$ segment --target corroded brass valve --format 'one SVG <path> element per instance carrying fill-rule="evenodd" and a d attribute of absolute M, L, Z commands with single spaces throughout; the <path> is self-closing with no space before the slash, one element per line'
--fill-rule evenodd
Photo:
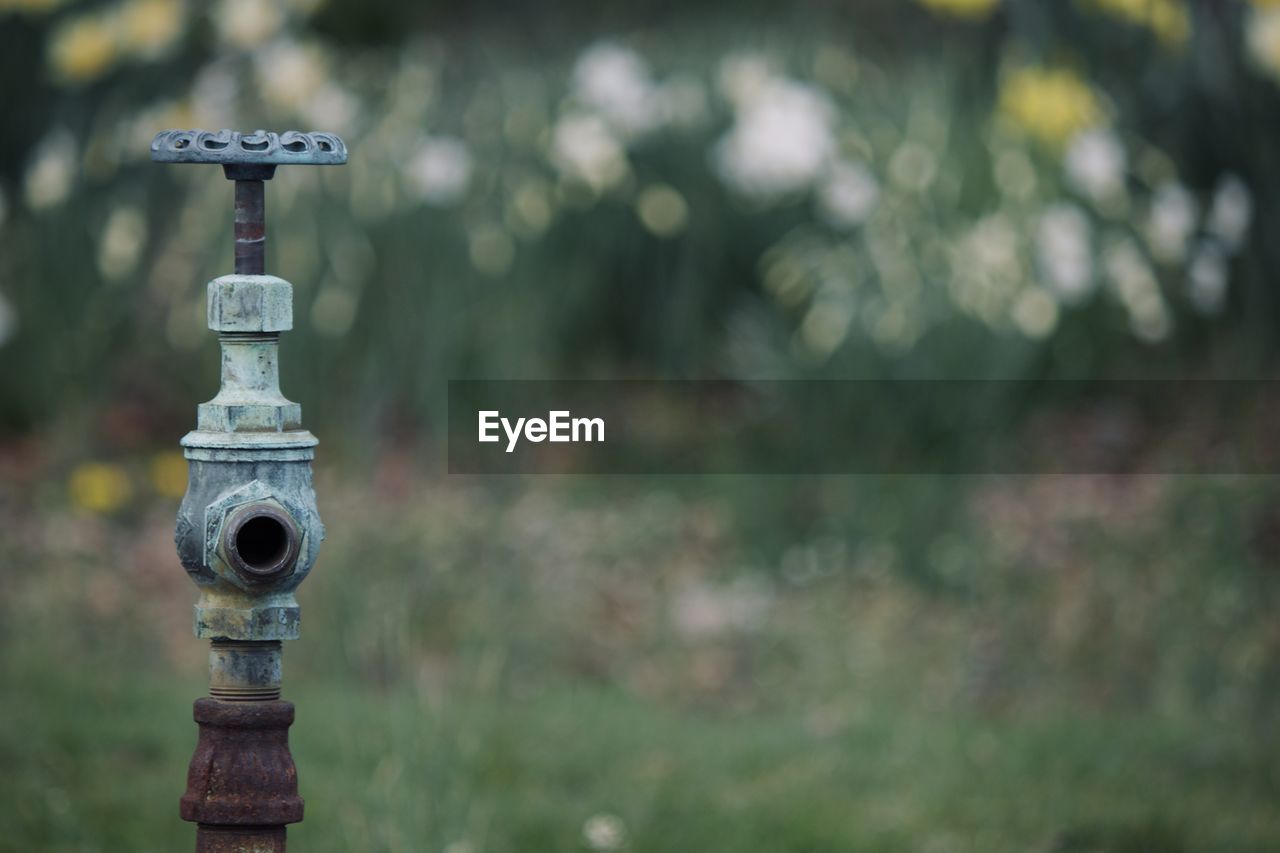
<path fill-rule="evenodd" d="M 181 817 L 197 823 L 197 851 L 284 851 L 286 824 L 302 820 L 303 805 L 286 736 L 295 712 L 291 703 L 280 701 L 281 641 L 299 637 L 300 611 L 293 593 L 314 565 L 324 530 L 317 511 L 310 466 L 317 440 L 301 426 L 300 406 L 284 398 L 278 385 L 279 334 L 292 328 L 292 285 L 265 272 L 264 182 L 271 179 L 278 164 L 333 165 L 346 163 L 346 145 L 333 134 L 167 130 L 156 135 L 150 150 L 156 162 L 218 164 L 235 184 L 235 272 L 208 283 L 208 326 L 220 336 L 222 381 L 216 397 L 198 407 L 197 427 L 181 440 L 189 466 L 188 488 L 178 514 L 175 538 L 181 562 L 201 590 L 194 619 L 195 636 L 210 640 L 210 696 L 195 703 L 200 736 L 181 804 Z"/>

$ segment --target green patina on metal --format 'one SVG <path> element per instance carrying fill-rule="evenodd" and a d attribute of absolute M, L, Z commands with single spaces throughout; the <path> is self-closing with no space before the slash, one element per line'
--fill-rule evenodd
<path fill-rule="evenodd" d="M 301 426 L 301 407 L 283 396 L 279 386 L 279 337 L 292 327 L 292 286 L 283 279 L 265 274 L 265 183 L 280 164 L 331 165 L 346 163 L 346 146 L 335 134 L 167 130 L 156 135 L 150 150 L 156 162 L 217 164 L 235 184 L 235 272 L 208 283 L 208 327 L 220 336 L 221 376 L 218 394 L 198 407 L 197 424 L 181 441 L 189 468 L 188 488 L 178 513 L 175 540 L 182 565 L 200 588 L 193 627 L 197 637 L 210 640 L 210 698 L 198 701 L 195 715 L 202 731 L 182 802 L 182 817 L 198 823 L 197 850 L 284 850 L 284 825 L 301 820 L 302 804 L 286 737 L 293 706 L 280 700 L 281 641 L 299 637 L 300 609 L 293 593 L 314 565 L 325 532 L 316 505 L 310 466 L 318 440 Z"/>
<path fill-rule="evenodd" d="M 177 545 L 185 567 L 202 592 L 195 609 L 195 632 L 201 638 L 252 641 L 294 639 L 298 636 L 298 607 L 292 593 L 314 565 L 323 532 L 311 480 L 310 464 L 317 439 L 301 427 L 301 406 L 285 398 L 279 389 L 278 354 L 280 332 L 291 328 L 291 285 L 282 279 L 263 275 L 228 275 L 208 283 L 209 328 L 218 332 L 222 351 L 220 389 L 214 398 L 198 407 L 197 428 L 181 440 L 189 461 L 189 488 L 179 511 Z M 262 561 L 276 563 L 280 554 L 291 556 L 273 573 L 263 573 L 254 568 Z M 246 537 L 251 558 L 245 558 L 237 544 Z M 232 531 L 231 519 L 249 517 Z"/>
<path fill-rule="evenodd" d="M 218 131 L 173 129 L 159 132 L 151 142 L 151 159 L 156 162 L 181 163 L 272 165 L 345 165 L 347 158 L 346 146 L 339 137 L 331 133 L 288 131 L 279 134 L 263 130 L 245 133 L 224 129 Z"/>

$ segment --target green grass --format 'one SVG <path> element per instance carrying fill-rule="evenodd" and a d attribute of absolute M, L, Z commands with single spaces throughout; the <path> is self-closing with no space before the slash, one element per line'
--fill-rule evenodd
<path fill-rule="evenodd" d="M 1280 850 L 1280 742 L 1271 730 L 1276 690 L 1273 646 L 1275 485 L 1253 479 L 989 481 L 950 491 L 954 512 L 943 520 L 937 483 L 781 483 L 773 498 L 649 483 L 576 490 L 548 485 L 499 488 L 464 482 L 392 495 L 321 479 L 330 536 L 322 561 L 303 589 L 304 639 L 286 646 L 285 695 L 299 707 L 291 737 L 308 817 L 290 833 L 296 851 L 590 851 L 584 825 L 601 814 L 618 819 L 627 851 L 1104 851 L 1108 853 Z M 186 850 L 194 834 L 176 807 L 196 733 L 189 704 L 203 692 L 203 644 L 188 635 L 192 589 L 170 554 L 171 506 L 144 504 L 112 522 L 68 511 L 49 493 L 37 514 L 11 506 L 0 546 L 0 574 L 0 851 Z M 806 531 L 769 512 L 796 501 L 819 522 Z"/>
<path fill-rule="evenodd" d="M 626 827 L 628 850 L 831 851 L 960 850 L 1265 851 L 1280 839 L 1274 750 L 1258 750 L 1232 728 L 1200 729 L 1146 718 L 1054 717 L 1013 721 L 881 707 L 873 716 L 829 729 L 791 714 L 680 713 L 613 689 L 560 685 L 527 697 L 429 697 L 404 689 L 376 694 L 323 685 L 289 692 L 300 708 L 292 737 L 308 819 L 290 832 L 298 850 L 439 850 L 463 840 L 475 851 L 585 850 L 581 826 L 594 814 L 616 815 Z M 111 673 L 63 671 L 57 678 L 27 679 L 3 701 L 6 726 L 0 742 L 7 827 L 0 848 L 8 850 L 176 850 L 190 845 L 191 828 L 177 819 L 176 799 L 194 737 L 188 699 L 196 684 L 107 680 Z"/>

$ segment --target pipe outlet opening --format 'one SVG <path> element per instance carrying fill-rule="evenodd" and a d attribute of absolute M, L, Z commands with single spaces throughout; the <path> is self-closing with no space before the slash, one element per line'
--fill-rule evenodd
<path fill-rule="evenodd" d="M 224 535 L 224 543 L 228 559 L 235 570 L 254 579 L 268 579 L 286 572 L 296 561 L 299 549 L 299 535 L 296 525 L 288 514 L 271 505 L 253 505 L 238 510 L 228 522 Z"/>
<path fill-rule="evenodd" d="M 247 521 L 239 530 L 236 537 L 236 548 L 241 558 L 249 568 L 257 570 L 267 569 L 282 562 L 288 551 L 288 534 L 283 525 L 276 519 L 266 516 L 258 516 Z"/>

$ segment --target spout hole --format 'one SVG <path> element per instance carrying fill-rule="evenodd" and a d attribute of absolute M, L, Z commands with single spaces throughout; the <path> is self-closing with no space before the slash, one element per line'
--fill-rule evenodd
<path fill-rule="evenodd" d="M 280 520 L 267 516 L 260 516 L 247 520 L 236 535 L 236 550 L 248 568 L 257 571 L 269 570 L 283 562 L 289 550 L 288 533 Z"/>
<path fill-rule="evenodd" d="M 274 507 L 259 505 L 244 509 L 229 520 L 224 540 L 228 559 L 234 569 L 250 580 L 267 580 L 290 570 L 298 557 L 300 536 L 296 525 L 288 515 Z"/>

